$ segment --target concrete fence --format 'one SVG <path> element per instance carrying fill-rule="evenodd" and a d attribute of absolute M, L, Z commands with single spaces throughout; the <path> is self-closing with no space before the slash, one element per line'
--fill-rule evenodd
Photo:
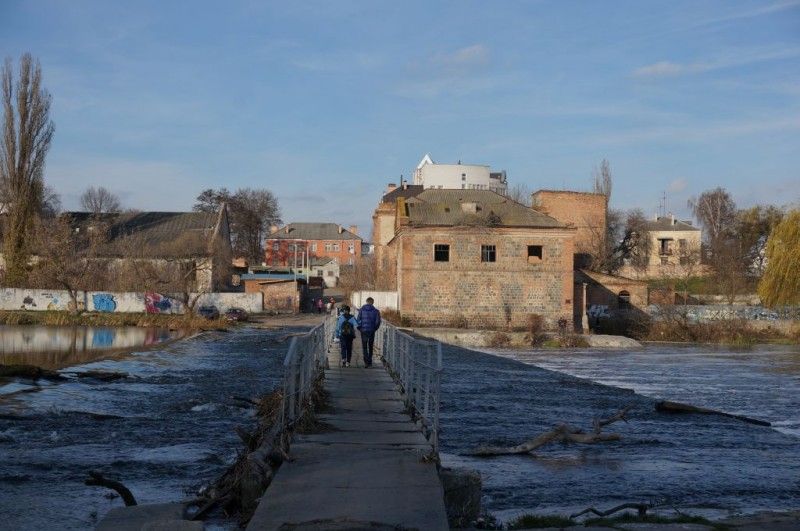
<path fill-rule="evenodd" d="M 79 291 L 77 298 L 78 309 L 94 312 L 125 313 L 180 314 L 185 312 L 182 303 L 178 300 L 159 293 L 151 292 L 89 292 Z M 0 310 L 59 311 L 71 310 L 72 302 L 68 292 L 60 290 L 45 290 L 6 288 L 0 288 Z M 207 293 L 200 295 L 196 308 L 202 305 L 214 305 L 222 312 L 234 307 L 242 308 L 251 313 L 259 313 L 263 311 L 263 295 L 259 293 Z"/>
<path fill-rule="evenodd" d="M 351 303 L 356 309 L 366 303 L 366 299 L 371 296 L 374 300 L 374 305 L 381 310 L 388 309 L 397 311 L 398 307 L 398 297 L 397 292 L 379 291 L 360 291 L 351 293 Z"/>

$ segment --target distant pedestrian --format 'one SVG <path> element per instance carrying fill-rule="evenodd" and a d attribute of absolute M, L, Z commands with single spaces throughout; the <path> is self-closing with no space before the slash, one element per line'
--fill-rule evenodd
<path fill-rule="evenodd" d="M 350 367 L 353 343 L 356 334 L 355 331 L 358 325 L 357 320 L 351 315 L 349 306 L 345 305 L 342 308 L 342 314 L 338 317 L 336 331 L 336 337 L 340 340 L 341 356 L 341 367 Z"/>
<path fill-rule="evenodd" d="M 329 315 L 333 315 L 335 306 L 335 301 L 333 297 L 331 297 L 328 303 L 328 307 L 327 307 Z"/>
<path fill-rule="evenodd" d="M 318 298 L 316 302 L 316 306 L 317 308 L 318 314 L 321 314 L 323 310 L 324 306 L 324 303 L 322 298 Z"/>
<path fill-rule="evenodd" d="M 365 304 L 359 309 L 357 320 L 359 332 L 360 330 L 363 352 L 365 367 L 371 367 L 373 354 L 375 333 L 379 328 L 381 324 L 381 318 L 379 310 L 373 306 L 374 298 L 368 297 Z"/>

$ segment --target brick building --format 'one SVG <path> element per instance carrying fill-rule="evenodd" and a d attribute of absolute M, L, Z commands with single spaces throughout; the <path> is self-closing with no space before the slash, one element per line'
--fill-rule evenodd
<path fill-rule="evenodd" d="M 362 253 L 362 238 L 358 236 L 356 226 L 351 226 L 347 229 L 340 225 L 333 223 L 292 223 L 280 228 L 273 226 L 265 244 L 265 265 L 270 266 L 284 266 L 301 267 L 305 262 L 303 256 L 307 253 L 312 259 L 331 258 L 341 265 L 352 265 Z"/>
<path fill-rule="evenodd" d="M 591 266 L 591 254 L 597 254 L 605 242 L 607 218 L 607 198 L 604 194 L 559 190 L 540 190 L 532 194 L 532 207 L 537 210 L 577 229 L 575 240 L 575 267 L 580 268 Z"/>
<path fill-rule="evenodd" d="M 649 239 L 649 253 L 642 267 L 636 267 L 629 263 L 624 264 L 621 272 L 627 276 L 638 278 L 673 278 L 708 274 L 708 269 L 701 263 L 701 229 L 692 225 L 691 221 L 680 221 L 672 215 L 668 216 L 657 216 L 644 224 L 645 238 Z"/>
<path fill-rule="evenodd" d="M 376 255 L 394 279 L 400 313 L 420 324 L 445 326 L 457 324 L 473 327 L 525 327 L 529 314 L 539 314 L 552 324 L 560 318 L 572 316 L 573 278 L 573 239 L 575 230 L 552 218 L 524 206 L 494 192 L 481 190 L 406 190 L 395 197 L 384 198 L 373 217 Z"/>

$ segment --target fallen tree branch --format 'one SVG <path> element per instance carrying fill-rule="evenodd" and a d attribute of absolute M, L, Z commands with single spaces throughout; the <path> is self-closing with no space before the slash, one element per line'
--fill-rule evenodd
<path fill-rule="evenodd" d="M 770 422 L 739 415 L 727 413 L 721 411 L 694 406 L 689 404 L 667 401 L 661 401 L 655 404 L 655 411 L 667 413 L 692 413 L 722 416 L 739 420 L 749 423 L 762 426 L 771 426 Z"/>
<path fill-rule="evenodd" d="M 594 432 L 588 433 L 564 423 L 556 425 L 553 430 L 544 433 L 519 445 L 508 447 L 486 446 L 480 446 L 467 454 L 474 456 L 490 456 L 523 454 L 530 453 L 547 444 L 554 442 L 570 442 L 582 444 L 590 444 L 620 440 L 621 436 L 617 434 L 602 434 L 602 428 L 620 420 L 627 422 L 627 414 L 633 406 L 629 405 L 610 417 L 603 419 L 594 419 Z"/>
<path fill-rule="evenodd" d="M 90 471 L 89 474 L 90 477 L 85 480 L 85 485 L 90 486 L 100 486 L 114 490 L 120 495 L 126 506 L 135 506 L 137 503 L 133 495 L 127 487 L 126 487 L 120 482 L 108 479 L 103 476 L 98 472 L 94 471 Z"/>
<path fill-rule="evenodd" d="M 605 517 L 625 509 L 636 509 L 639 517 L 645 517 L 647 510 L 650 507 L 646 504 L 636 503 L 625 503 L 605 511 L 600 511 L 592 507 L 590 507 L 578 513 L 570 515 L 570 519 L 573 519 L 588 513 L 592 513 L 601 517 Z"/>

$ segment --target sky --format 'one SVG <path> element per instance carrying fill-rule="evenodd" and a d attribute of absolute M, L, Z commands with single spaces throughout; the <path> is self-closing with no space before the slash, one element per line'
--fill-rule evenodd
<path fill-rule="evenodd" d="M 89 186 L 105 186 L 119 195 L 125 207 L 143 210 L 189 210 L 203 188 L 267 188 L 278 196 L 284 221 L 327 221 L 359 226 L 361 234 L 370 234 L 372 213 L 387 184 L 409 176 L 426 152 L 437 162 L 486 164 L 507 171 L 509 185 L 524 184 L 530 188 L 590 190 L 592 170 L 606 157 L 614 174 L 611 207 L 655 213 L 665 192 L 668 211 L 688 218 L 687 199 L 719 185 L 727 189 L 741 208 L 760 203 L 784 205 L 800 202 L 800 0 L 726 1 L 471 1 L 199 2 L 22 1 L 4 0 L 0 2 L 0 53 L 15 60 L 28 51 L 41 61 L 44 83 L 53 98 L 51 114 L 57 128 L 46 166 L 45 181 L 60 194 L 65 209 L 78 209 L 80 193 Z"/>

